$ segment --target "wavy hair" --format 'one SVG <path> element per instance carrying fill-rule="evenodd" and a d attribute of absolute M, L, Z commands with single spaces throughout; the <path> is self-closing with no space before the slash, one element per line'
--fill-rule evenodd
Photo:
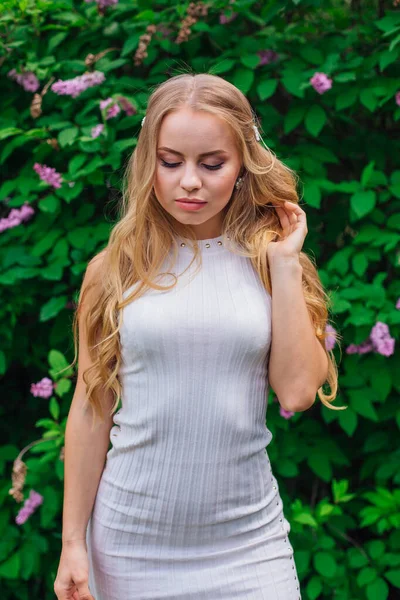
<path fill-rule="evenodd" d="M 121 352 L 119 332 L 121 325 L 121 309 L 145 293 L 146 289 L 171 290 L 177 282 L 163 288 L 154 281 L 168 252 L 173 249 L 171 267 L 176 259 L 178 246 L 175 236 L 183 236 L 189 240 L 194 253 L 190 266 L 196 259 L 201 266 L 201 257 L 193 228 L 179 223 L 159 204 L 153 189 L 156 166 L 156 150 L 159 131 L 165 116 L 184 107 L 216 115 L 230 127 L 244 166 L 244 181 L 239 189 L 234 188 L 231 198 L 223 211 L 223 237 L 231 240 L 241 254 L 249 257 L 267 292 L 271 294 L 271 281 L 267 255 L 268 243 L 282 238 L 282 229 L 275 207 L 283 205 L 284 201 L 299 202 L 296 186 L 299 178 L 294 171 L 280 161 L 268 147 L 255 139 L 253 125 L 260 125 L 245 95 L 232 84 L 218 76 L 207 73 L 181 73 L 156 86 L 150 95 L 145 119 L 135 148 L 127 163 L 122 185 L 122 195 L 118 221 L 113 227 L 103 255 L 101 278 L 94 283 L 96 291 L 85 310 L 85 322 L 91 365 L 83 374 L 86 387 L 86 399 L 92 407 L 94 416 L 104 420 L 104 392 L 111 393 L 115 400 L 109 416 L 117 409 L 122 390 L 119 374 L 121 363 Z M 330 406 L 336 397 L 338 385 L 338 372 L 333 352 L 326 350 L 325 341 L 329 334 L 326 328 L 331 301 L 320 280 L 315 264 L 305 253 L 301 251 L 302 282 L 305 299 L 317 337 L 327 354 L 329 365 L 327 380 L 330 388 L 330 394 L 325 394 L 322 387 L 318 389 L 318 397 L 326 407 L 336 410 L 346 408 Z M 78 325 L 86 292 L 82 287 L 73 320 L 75 355 L 72 365 L 77 361 Z M 135 289 L 127 298 L 122 296 L 132 285 Z"/>

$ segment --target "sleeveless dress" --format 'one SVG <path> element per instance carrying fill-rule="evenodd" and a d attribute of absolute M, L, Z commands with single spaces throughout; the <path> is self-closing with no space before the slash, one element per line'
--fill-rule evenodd
<path fill-rule="evenodd" d="M 151 290 L 122 309 L 120 382 L 122 386 L 121 409 L 115 414 L 110 436 L 112 447 L 108 452 L 86 533 L 89 563 L 89 587 L 96 600 L 301 600 L 299 581 L 289 538 L 290 525 L 284 516 L 282 502 L 266 449 L 273 437 L 266 424 L 269 382 L 267 365 L 271 342 L 271 297 L 265 290 L 249 259 L 234 253 L 231 246 L 220 237 L 198 241 L 203 264 L 195 276 L 196 260 L 170 291 Z M 189 264 L 194 254 L 183 238 L 177 238 L 179 246 L 178 259 L 172 271 L 179 275 Z M 161 268 L 157 282 L 164 285 L 173 283 L 173 277 Z"/>

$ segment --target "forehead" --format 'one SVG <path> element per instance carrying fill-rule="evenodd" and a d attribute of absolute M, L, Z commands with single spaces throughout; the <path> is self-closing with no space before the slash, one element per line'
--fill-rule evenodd
<path fill-rule="evenodd" d="M 185 149 L 189 152 L 195 151 L 199 153 L 206 152 L 211 149 L 224 149 L 227 151 L 234 151 L 234 141 L 231 130 L 227 124 L 216 116 L 205 112 L 195 111 L 188 109 L 182 109 L 169 114 L 164 118 L 159 132 L 158 147 L 164 146 L 178 150 L 183 153 Z"/>

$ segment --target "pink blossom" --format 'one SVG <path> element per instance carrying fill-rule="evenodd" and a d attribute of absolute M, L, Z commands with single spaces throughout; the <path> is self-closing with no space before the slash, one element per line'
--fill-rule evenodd
<path fill-rule="evenodd" d="M 0 232 L 14 227 L 19 225 L 23 222 L 27 221 L 35 212 L 32 207 L 25 203 L 20 209 L 12 209 L 7 217 L 0 219 Z"/>
<path fill-rule="evenodd" d="M 23 87 L 25 91 L 36 92 L 40 85 L 39 80 L 33 72 L 29 71 L 25 71 L 22 73 L 18 73 L 14 68 L 8 72 L 8 76 L 19 84 Z"/>
<path fill-rule="evenodd" d="M 268 50 L 262 50 L 256 53 L 260 56 L 260 61 L 259 66 L 265 65 L 275 61 L 277 60 L 279 55 L 274 51 L 270 49 L 266 49 Z"/>
<path fill-rule="evenodd" d="M 91 133 L 92 138 L 97 138 L 101 134 L 104 129 L 104 124 L 98 124 L 92 128 Z"/>
<path fill-rule="evenodd" d="M 60 174 L 54 169 L 56 168 L 51 168 L 43 164 L 35 163 L 33 169 L 39 174 L 40 179 L 51 185 L 55 188 L 60 188 L 61 186 L 62 178 Z"/>
<path fill-rule="evenodd" d="M 328 335 L 325 339 L 325 347 L 327 351 L 331 351 L 334 347 L 336 343 L 336 330 L 328 323 L 326 326 L 325 330 L 328 334 Z"/>
<path fill-rule="evenodd" d="M 136 109 L 128 99 L 122 96 L 118 96 L 118 101 L 121 107 L 125 112 L 128 116 L 130 116 L 136 114 Z"/>
<path fill-rule="evenodd" d="M 229 16 L 227 16 L 223 14 L 220 14 L 219 19 L 219 23 L 223 25 L 227 24 L 233 21 L 238 15 L 238 13 L 234 12 Z"/>
<path fill-rule="evenodd" d="M 15 522 L 19 525 L 25 523 L 30 516 L 34 513 L 37 507 L 43 503 L 43 496 L 37 492 L 32 489 L 30 492 L 30 496 L 25 501 L 23 506 L 18 513 L 16 517 Z"/>
<path fill-rule="evenodd" d="M 121 110 L 120 106 L 118 104 L 113 98 L 110 97 L 106 99 L 101 101 L 100 102 L 100 109 L 103 110 L 108 106 L 111 104 L 106 114 L 106 120 L 107 120 L 116 116 Z"/>
<path fill-rule="evenodd" d="M 103 72 L 99 71 L 92 72 L 89 72 L 71 79 L 62 81 L 61 79 L 51 85 L 51 90 L 58 95 L 68 95 L 75 98 L 88 88 L 99 85 L 105 81 L 105 76 Z"/>
<path fill-rule="evenodd" d="M 399 309 L 400 311 L 400 297 L 399 297 L 396 303 L 396 309 Z"/>
<path fill-rule="evenodd" d="M 52 395 L 55 385 L 50 378 L 45 377 L 37 383 L 32 383 L 30 390 L 32 394 L 36 397 L 48 398 Z"/>
<path fill-rule="evenodd" d="M 400 91 L 398 91 L 395 96 L 395 100 L 397 105 L 400 106 Z"/>
<path fill-rule="evenodd" d="M 290 419 L 295 413 L 292 411 L 284 409 L 281 405 L 279 411 L 281 416 L 286 419 Z"/>
<path fill-rule="evenodd" d="M 118 0 L 94 0 L 101 9 L 114 5 L 118 4 Z M 87 0 L 84 1 L 87 3 L 89 3 L 93 1 L 93 0 Z"/>
<path fill-rule="evenodd" d="M 347 347 L 346 352 L 348 354 L 363 354 L 374 351 L 384 356 L 389 356 L 394 353 L 395 339 L 390 336 L 388 324 L 378 321 L 373 327 L 368 338 L 359 345 L 351 344 Z"/>
<path fill-rule="evenodd" d="M 332 87 L 332 80 L 324 73 L 320 72 L 316 72 L 310 80 L 310 82 L 314 89 L 320 94 L 324 93 Z"/>

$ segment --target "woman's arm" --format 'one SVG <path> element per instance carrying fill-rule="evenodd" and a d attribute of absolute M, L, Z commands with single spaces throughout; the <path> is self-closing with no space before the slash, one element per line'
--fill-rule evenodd
<path fill-rule="evenodd" d="M 113 421 L 112 416 L 106 414 L 111 406 L 111 395 L 104 398 L 105 414 L 105 421 L 92 430 L 92 408 L 87 402 L 85 408 L 86 388 L 83 378 L 83 372 L 90 366 L 91 362 L 89 357 L 84 320 L 85 312 L 85 307 L 79 320 L 79 335 L 78 378 L 66 425 L 64 456 L 64 493 L 62 539 L 63 544 L 78 540 L 85 541 L 87 524 L 92 510 L 100 479 L 105 463 L 105 459 L 109 444 L 109 436 Z M 99 279 L 102 260 L 100 252 L 88 265 L 82 286 L 83 288 Z M 88 306 L 94 299 L 96 292 L 95 287 L 88 290 L 84 305 Z"/>

